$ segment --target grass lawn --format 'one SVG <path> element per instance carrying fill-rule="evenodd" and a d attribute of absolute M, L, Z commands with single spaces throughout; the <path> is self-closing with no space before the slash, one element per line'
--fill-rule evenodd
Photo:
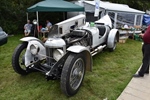
<path fill-rule="evenodd" d="M 141 42 L 129 39 L 124 44 L 120 43 L 117 44 L 117 49 L 113 52 L 105 51 L 100 53 L 93 57 L 93 71 L 91 72 L 86 72 L 85 77 L 83 81 L 83 83 L 79 91 L 75 96 L 71 97 L 67 97 L 61 92 L 60 85 L 60 80 L 54 80 L 46 81 L 45 76 L 42 74 L 37 72 L 29 74 L 30 75 L 25 76 L 21 76 L 14 72 L 11 63 L 12 58 L 12 54 L 15 48 L 20 42 L 19 39 L 23 36 L 19 35 L 16 35 L 8 38 L 8 43 L 0 47 L 0 100 L 67 100 L 102 100 L 106 98 L 109 100 L 116 100 L 131 79 L 133 74 L 136 72 L 139 67 L 141 63 L 142 58 L 141 45 L 142 47 Z"/>

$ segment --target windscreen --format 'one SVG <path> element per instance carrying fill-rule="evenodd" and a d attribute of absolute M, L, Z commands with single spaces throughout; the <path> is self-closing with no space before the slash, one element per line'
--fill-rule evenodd
<path fill-rule="evenodd" d="M 49 37 L 53 38 L 54 37 L 59 37 L 60 36 L 58 32 L 58 26 L 57 25 L 53 25 L 51 28 L 49 33 L 48 36 Z"/>

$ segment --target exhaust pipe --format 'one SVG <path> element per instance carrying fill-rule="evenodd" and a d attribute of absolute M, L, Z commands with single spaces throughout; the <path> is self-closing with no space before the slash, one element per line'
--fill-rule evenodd
<path fill-rule="evenodd" d="M 103 45 L 98 47 L 93 51 L 91 52 L 92 56 L 93 56 L 102 51 L 106 46 L 107 45 Z"/>

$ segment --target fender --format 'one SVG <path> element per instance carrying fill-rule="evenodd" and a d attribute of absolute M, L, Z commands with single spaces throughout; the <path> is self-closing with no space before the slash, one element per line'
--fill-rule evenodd
<path fill-rule="evenodd" d="M 107 46 L 108 48 L 112 48 L 114 46 L 115 38 L 117 38 L 117 43 L 119 40 L 119 34 L 118 29 L 113 29 L 109 32 L 107 40 Z"/>
<path fill-rule="evenodd" d="M 74 46 L 70 46 L 72 47 L 67 48 L 67 51 L 75 53 L 83 53 L 85 57 L 86 63 L 86 70 L 88 71 L 92 71 L 93 62 L 91 54 L 88 48 L 84 47 L 85 46 L 76 45 Z"/>
<path fill-rule="evenodd" d="M 25 54 L 25 65 L 26 67 L 30 66 L 30 65 L 35 63 L 41 60 L 46 59 L 46 48 L 45 47 L 41 42 L 37 41 L 39 39 L 34 38 L 36 39 L 32 38 L 33 39 L 29 38 L 24 38 L 22 39 L 26 41 L 24 42 L 28 42 L 27 48 Z M 32 44 L 37 45 L 39 47 L 39 51 L 38 54 L 35 55 L 31 54 L 30 47 Z"/>
<path fill-rule="evenodd" d="M 34 37 L 23 37 L 25 38 L 21 38 L 20 41 L 27 42 L 28 42 L 33 40 L 38 41 L 44 46 L 43 42 L 39 39 Z"/>
<path fill-rule="evenodd" d="M 36 40 L 40 40 L 38 38 L 32 37 L 23 37 L 25 38 L 21 38 L 20 41 L 29 42 L 27 41 Z"/>

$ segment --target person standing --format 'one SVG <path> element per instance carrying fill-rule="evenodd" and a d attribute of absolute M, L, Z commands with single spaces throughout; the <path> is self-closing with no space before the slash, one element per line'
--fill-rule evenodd
<path fill-rule="evenodd" d="M 150 24 L 144 34 L 140 34 L 140 35 L 143 39 L 144 45 L 143 43 L 142 50 L 143 56 L 142 63 L 143 63 L 138 73 L 139 74 L 134 74 L 133 77 L 143 77 L 145 73 L 146 74 L 149 74 L 149 70 L 150 58 Z"/>
<path fill-rule="evenodd" d="M 30 20 L 27 20 L 27 22 L 24 26 L 24 32 L 25 36 L 28 36 L 30 34 L 31 30 L 32 24 L 30 24 Z"/>

